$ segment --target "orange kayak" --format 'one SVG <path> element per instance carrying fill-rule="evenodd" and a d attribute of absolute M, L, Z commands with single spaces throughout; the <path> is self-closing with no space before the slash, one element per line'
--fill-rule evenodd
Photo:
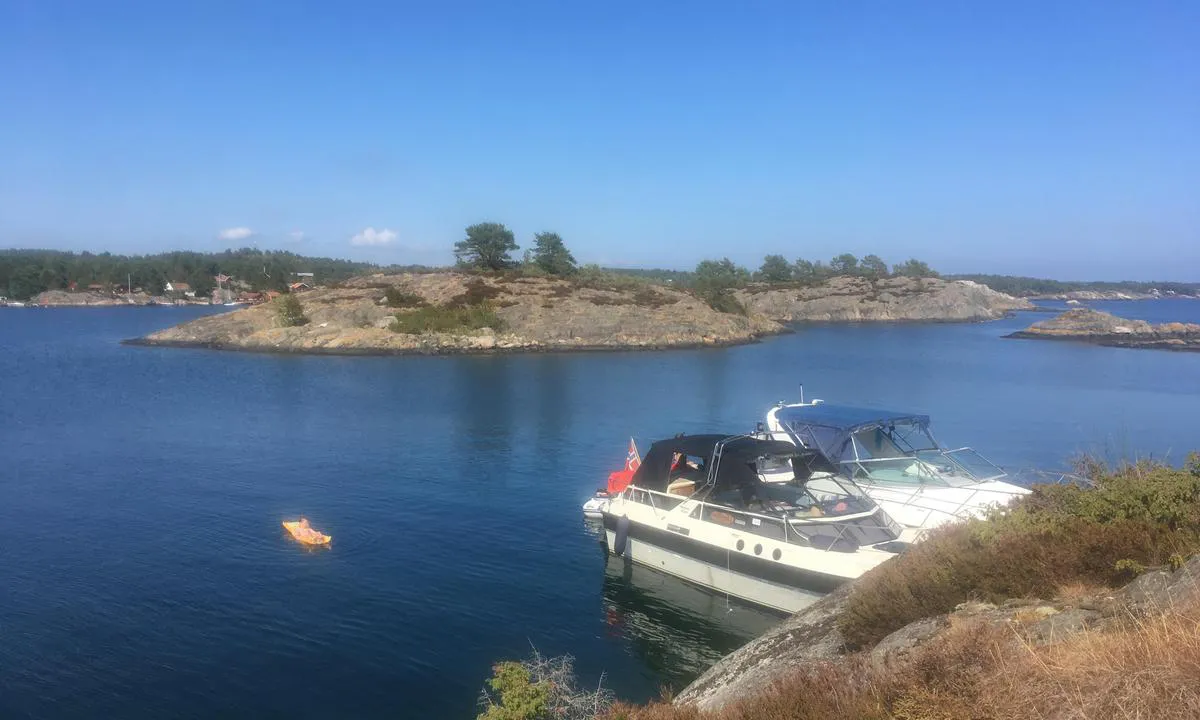
<path fill-rule="evenodd" d="M 292 536 L 296 540 L 307 545 L 328 545 L 331 541 L 331 536 L 322 533 L 310 527 L 307 519 L 302 518 L 298 521 L 285 521 L 281 524 Z"/>

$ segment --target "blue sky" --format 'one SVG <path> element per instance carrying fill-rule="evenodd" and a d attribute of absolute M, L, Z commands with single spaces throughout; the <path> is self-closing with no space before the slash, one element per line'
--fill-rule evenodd
<path fill-rule="evenodd" d="M 702 258 L 726 256 L 755 267 L 768 252 L 823 260 L 845 251 L 899 261 L 914 255 L 947 272 L 997 272 L 1059 277 L 1200 280 L 1200 2 L 1025 2 L 604 2 L 76 2 L 0 0 L 0 246 L 146 252 L 180 248 L 210 250 L 250 244 L 383 262 L 447 263 L 465 225 L 486 220 L 505 222 L 525 246 L 539 230 L 559 231 L 583 263 L 689 268 Z"/>

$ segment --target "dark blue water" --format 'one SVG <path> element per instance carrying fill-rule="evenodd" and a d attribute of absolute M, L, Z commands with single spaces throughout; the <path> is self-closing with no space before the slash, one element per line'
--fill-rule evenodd
<path fill-rule="evenodd" d="M 178 322 L 198 309 L 110 309 L 0 310 L 0 717 L 468 717 L 493 660 L 526 655 L 532 645 L 547 654 L 573 653 L 585 682 L 600 677 L 631 700 L 655 695 L 661 682 L 681 685 L 712 660 L 767 626 L 773 618 L 654 575 L 609 564 L 579 514 L 579 503 L 622 461 L 628 435 L 647 441 L 677 432 L 750 429 L 771 401 L 796 398 L 798 385 L 827 400 L 929 412 L 947 444 L 974 444 L 999 463 L 1062 466 L 1081 451 L 1181 459 L 1200 443 L 1194 424 L 1200 401 L 1200 354 L 1112 349 L 1078 344 L 1000 339 L 1042 315 L 977 325 L 819 326 L 753 346 L 708 351 L 441 358 L 288 357 L 120 346 L 117 341 Z M 302 513 L 335 537 L 332 550 L 307 553 L 285 538 L 278 522 Z M 1200 302 L 1128 303 L 1128 315 L 1168 306 L 1173 319 L 1200 321 Z"/>

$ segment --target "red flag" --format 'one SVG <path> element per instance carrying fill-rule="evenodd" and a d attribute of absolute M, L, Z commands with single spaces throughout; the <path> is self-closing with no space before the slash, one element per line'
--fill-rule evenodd
<path fill-rule="evenodd" d="M 625 465 L 622 470 L 610 473 L 607 489 L 610 494 L 616 494 L 621 492 L 631 481 L 635 472 L 640 466 L 641 460 L 634 440 L 631 437 Z"/>
<path fill-rule="evenodd" d="M 625 470 L 632 472 L 636 472 L 639 467 L 641 462 L 639 453 L 634 439 L 631 437 L 625 465 Z"/>

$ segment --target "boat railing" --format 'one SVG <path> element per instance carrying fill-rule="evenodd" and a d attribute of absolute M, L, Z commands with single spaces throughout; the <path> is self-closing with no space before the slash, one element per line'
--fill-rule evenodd
<path fill-rule="evenodd" d="M 778 514 L 768 514 L 674 494 L 630 485 L 625 492 L 643 493 L 649 502 L 645 503 L 653 509 L 657 520 L 666 520 L 668 514 L 682 510 L 685 514 L 703 520 L 705 516 L 705 509 L 743 517 L 749 522 L 746 526 L 736 527 L 729 525 L 730 529 L 757 535 L 766 535 L 760 530 L 765 522 L 770 527 L 779 527 L 782 531 L 782 542 L 808 546 L 812 542 L 794 526 L 820 526 L 836 534 L 836 540 L 848 540 L 857 543 L 856 539 L 847 536 L 852 532 L 850 524 L 855 521 L 880 515 L 879 505 L 872 504 L 871 510 L 837 515 L 795 517 L 782 511 Z M 895 524 L 889 517 L 887 522 L 880 525 L 898 533 L 898 526 L 894 528 L 888 523 Z"/>
<path fill-rule="evenodd" d="M 997 480 L 1008 475 L 1004 470 L 990 463 L 969 448 L 946 451 L 936 451 L 933 456 L 911 455 L 877 458 L 855 458 L 844 460 L 839 464 L 848 469 L 852 479 L 863 479 L 853 470 L 857 466 L 870 480 L 890 484 L 933 484 L 949 487 L 964 487 L 974 484 Z M 989 466 L 994 469 L 995 473 L 982 476 L 950 453 L 969 452 L 973 453 Z M 901 477 L 890 477 L 879 474 L 876 469 L 894 469 Z M 949 466 L 938 467 L 943 459 Z"/>
<path fill-rule="evenodd" d="M 966 446 L 948 450 L 942 449 L 938 451 L 939 456 L 951 462 L 962 472 L 980 482 L 985 482 L 997 480 L 1008 475 L 1007 471 L 986 458 L 982 454 L 970 447 Z M 974 463 L 967 463 L 963 458 L 968 456 L 974 458 Z"/>

